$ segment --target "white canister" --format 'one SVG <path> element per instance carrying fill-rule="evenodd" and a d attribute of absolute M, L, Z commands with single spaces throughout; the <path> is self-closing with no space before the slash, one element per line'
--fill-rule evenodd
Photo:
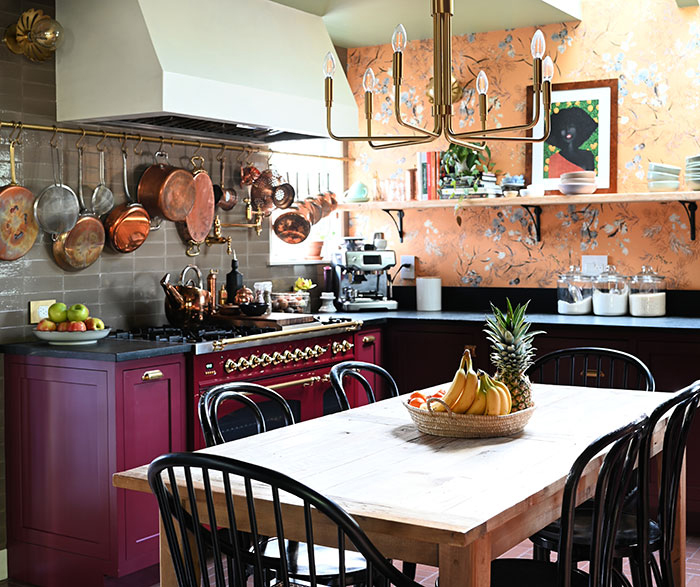
<path fill-rule="evenodd" d="M 418 277 L 416 279 L 417 311 L 441 311 L 441 278 L 437 277 Z"/>

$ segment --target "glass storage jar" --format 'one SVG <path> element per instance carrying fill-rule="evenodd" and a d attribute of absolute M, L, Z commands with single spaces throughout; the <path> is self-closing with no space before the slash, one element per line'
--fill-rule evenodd
<path fill-rule="evenodd" d="M 608 265 L 603 272 L 596 277 L 593 282 L 593 310 L 594 314 L 604 316 L 617 316 L 626 314 L 627 312 L 629 289 L 627 281 L 627 277 L 616 272 L 615 267 Z"/>
<path fill-rule="evenodd" d="M 559 273 L 557 284 L 558 313 L 563 314 L 590 314 L 592 310 L 592 280 L 590 276 L 585 275 L 576 267 L 571 265 L 568 272 Z"/>
<path fill-rule="evenodd" d="M 650 266 L 643 266 L 641 272 L 631 278 L 630 283 L 629 308 L 631 316 L 643 317 L 664 316 L 666 312 L 666 306 L 665 277 L 658 275 Z"/>

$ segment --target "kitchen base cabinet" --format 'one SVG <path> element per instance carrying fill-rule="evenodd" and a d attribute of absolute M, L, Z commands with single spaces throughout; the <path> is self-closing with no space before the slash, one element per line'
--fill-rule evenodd
<path fill-rule="evenodd" d="M 185 363 L 183 355 L 176 355 L 120 363 L 36 356 L 7 355 L 5 359 L 8 539 L 8 570 L 11 579 L 39 586 L 103 586 L 105 576 L 119 577 L 158 563 L 158 508 L 153 496 L 113 488 L 111 480 L 112 473 L 147 463 L 160 454 L 185 449 Z"/>
<path fill-rule="evenodd" d="M 354 340 L 355 360 L 358 361 L 383 366 L 382 346 L 383 338 L 381 329 L 377 328 L 373 329 L 363 329 L 354 334 Z M 345 384 L 349 395 L 348 399 L 351 406 L 354 407 L 367 404 L 368 402 L 364 389 L 355 381 L 351 378 L 345 378 Z M 387 396 L 382 378 L 366 371 L 363 375 L 371 385 L 377 399 L 381 399 Z"/>

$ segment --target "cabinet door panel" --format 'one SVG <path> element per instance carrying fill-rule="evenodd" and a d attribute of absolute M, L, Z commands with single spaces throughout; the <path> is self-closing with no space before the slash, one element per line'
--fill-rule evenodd
<path fill-rule="evenodd" d="M 22 540 L 44 546 L 68 550 L 105 559 L 109 558 L 109 494 L 110 488 L 109 435 L 110 425 L 107 375 L 105 371 L 52 367 L 32 366 L 22 367 L 19 385 L 14 387 L 20 413 L 19 440 L 21 459 L 12 469 L 20 469 L 21 495 L 12 495 L 13 508 L 20 516 L 11 526 Z"/>
<path fill-rule="evenodd" d="M 355 350 L 355 360 L 382 366 L 382 353 L 381 349 L 382 339 L 382 333 L 380 329 L 370 329 L 357 332 L 354 337 Z M 351 378 L 345 378 L 345 384 L 348 389 L 349 401 L 351 406 L 354 407 L 367 404 L 368 402 L 364 389 L 355 381 Z M 382 399 L 387 397 L 382 378 L 370 373 L 363 374 L 371 385 L 377 399 Z"/>
<path fill-rule="evenodd" d="M 144 372 L 153 368 L 144 368 L 125 370 L 122 375 L 123 387 L 123 468 L 128 469 L 146 464 L 159 455 L 184 449 L 181 427 L 183 401 L 180 368 L 180 364 L 171 364 L 157 367 L 163 377 L 150 381 L 143 381 Z M 125 538 L 125 555 L 128 560 L 147 552 L 153 553 L 157 551 L 158 533 L 158 510 L 156 500 L 152 495 L 131 491 L 124 491 Z"/>

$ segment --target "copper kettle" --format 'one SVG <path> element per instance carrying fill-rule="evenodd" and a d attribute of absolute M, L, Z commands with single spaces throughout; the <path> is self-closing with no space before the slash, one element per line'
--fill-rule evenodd
<path fill-rule="evenodd" d="M 202 287 L 202 276 L 198 267 L 194 265 L 187 265 L 181 273 L 179 283 L 174 285 L 170 283 L 170 273 L 166 274 L 161 280 L 161 285 L 165 293 L 165 312 L 169 322 L 174 326 L 183 327 L 191 327 L 201 324 L 211 315 L 213 308 L 213 299 L 211 293 Z M 197 276 L 197 281 L 185 282 L 185 276 L 189 270 L 194 270 Z"/>

